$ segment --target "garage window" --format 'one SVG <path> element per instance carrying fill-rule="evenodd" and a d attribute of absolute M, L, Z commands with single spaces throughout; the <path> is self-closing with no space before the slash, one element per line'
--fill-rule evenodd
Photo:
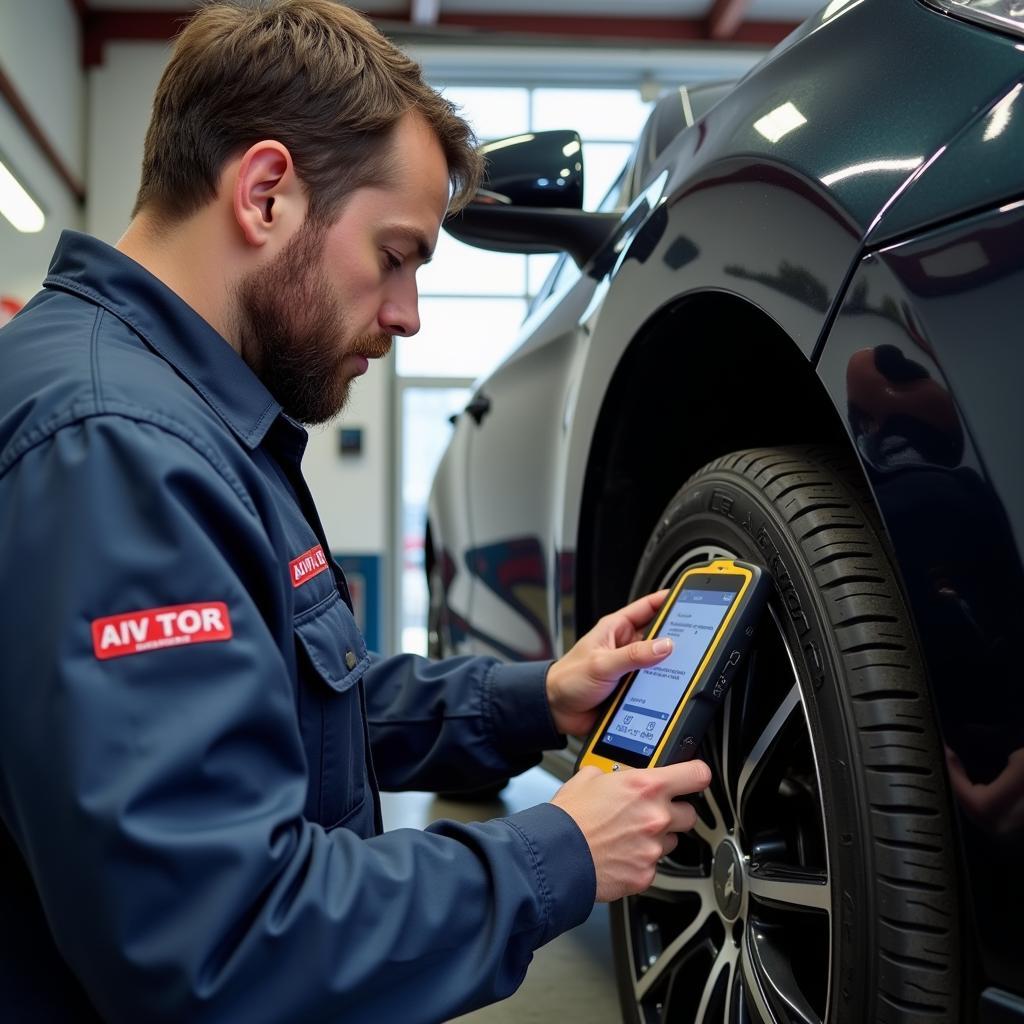
<path fill-rule="evenodd" d="M 540 292 L 560 257 L 556 255 L 528 256 L 490 252 L 463 244 L 441 231 L 434 260 L 418 272 L 421 330 L 415 337 L 397 340 L 396 438 L 401 438 L 396 489 L 401 501 L 396 540 L 399 559 L 398 647 L 405 652 L 426 653 L 427 591 L 423 565 L 423 537 L 430 484 L 451 432 L 447 416 L 462 409 L 471 394 L 473 381 L 492 371 L 513 349 L 530 300 Z M 585 172 L 584 207 L 595 210 L 619 174 L 650 110 L 635 89 L 522 88 L 457 86 L 443 90 L 473 126 L 482 142 L 534 130 L 574 128 L 582 135 Z"/>
<path fill-rule="evenodd" d="M 536 294 L 557 259 L 556 255 L 525 256 L 491 252 L 466 245 L 441 232 L 434 262 L 419 271 L 421 333 L 415 337 L 397 342 L 397 372 L 402 377 L 460 377 L 471 380 L 489 373 L 511 350 L 530 298 Z M 483 142 L 538 129 L 575 128 L 583 137 L 585 208 L 595 210 L 622 168 L 651 108 L 635 89 L 598 89 L 441 86 L 446 97 L 458 105 Z"/>

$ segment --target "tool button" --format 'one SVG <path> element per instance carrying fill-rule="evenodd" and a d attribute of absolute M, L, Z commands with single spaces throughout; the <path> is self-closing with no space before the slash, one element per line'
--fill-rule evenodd
<path fill-rule="evenodd" d="M 353 651 L 350 650 L 345 653 L 345 663 L 348 669 L 351 670 L 355 668 L 358 659 Z"/>

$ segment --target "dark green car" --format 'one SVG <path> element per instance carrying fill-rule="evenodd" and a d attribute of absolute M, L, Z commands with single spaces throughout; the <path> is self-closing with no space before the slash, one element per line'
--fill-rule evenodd
<path fill-rule="evenodd" d="M 1024 283 L 1024 4 L 1021 0 L 832 0 L 734 87 L 666 97 L 658 106 L 604 211 L 580 211 L 578 136 L 558 132 L 491 148 L 488 190 L 449 230 L 476 245 L 513 252 L 566 252 L 528 315 L 518 349 L 479 389 L 458 424 L 431 494 L 427 552 L 435 653 L 492 652 L 518 659 L 556 657 L 602 615 L 711 556 L 741 557 L 768 567 L 776 585 L 747 677 L 735 684 L 702 753 L 715 773 L 695 829 L 664 862 L 650 891 L 615 906 L 613 935 L 624 1015 L 633 1022 L 1024 1022 L 1024 679 L 1017 642 L 1024 634 L 1024 346 L 1019 309 Z M 563 776 L 571 770 L 573 750 L 547 767 Z"/>

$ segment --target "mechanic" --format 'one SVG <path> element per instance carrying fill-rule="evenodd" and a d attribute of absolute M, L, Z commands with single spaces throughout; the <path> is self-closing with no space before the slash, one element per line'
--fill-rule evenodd
<path fill-rule="evenodd" d="M 342 408 L 352 380 L 418 326 L 415 270 L 430 257 L 444 215 L 472 194 L 481 172 L 469 127 L 367 21 L 328 0 L 290 0 L 258 6 L 205 6 L 179 38 L 155 98 L 134 218 L 115 249 L 77 232 L 63 234 L 42 290 L 0 334 L 0 521 L 5 596 L 0 626 L 0 1014 L 4 1021 L 440 1021 L 515 991 L 536 948 L 585 919 L 594 903 L 646 889 L 658 861 L 695 822 L 693 807 L 674 798 L 703 789 L 711 774 L 701 762 L 610 776 L 588 769 L 563 786 L 550 803 L 496 821 L 382 832 L 377 789 L 456 789 L 508 777 L 592 726 L 596 707 L 626 670 L 658 663 L 670 649 L 641 639 L 664 594 L 649 596 L 606 618 L 557 662 L 506 666 L 484 657 L 439 661 L 368 654 L 300 468 L 306 425 L 328 421 Z"/>

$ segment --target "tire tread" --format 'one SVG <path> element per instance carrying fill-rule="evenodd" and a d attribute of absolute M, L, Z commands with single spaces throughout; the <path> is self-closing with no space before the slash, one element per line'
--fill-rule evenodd
<path fill-rule="evenodd" d="M 774 506 L 813 576 L 839 651 L 852 724 L 858 738 L 875 863 L 875 904 L 885 912 L 877 917 L 879 959 L 876 1004 L 871 1019 L 905 1023 L 959 1020 L 958 900 L 954 854 L 947 839 L 952 833 L 948 791 L 941 759 L 942 747 L 933 717 L 915 637 L 868 489 L 858 470 L 843 453 L 816 446 L 741 451 L 713 461 L 691 480 L 728 473 L 756 486 Z"/>

